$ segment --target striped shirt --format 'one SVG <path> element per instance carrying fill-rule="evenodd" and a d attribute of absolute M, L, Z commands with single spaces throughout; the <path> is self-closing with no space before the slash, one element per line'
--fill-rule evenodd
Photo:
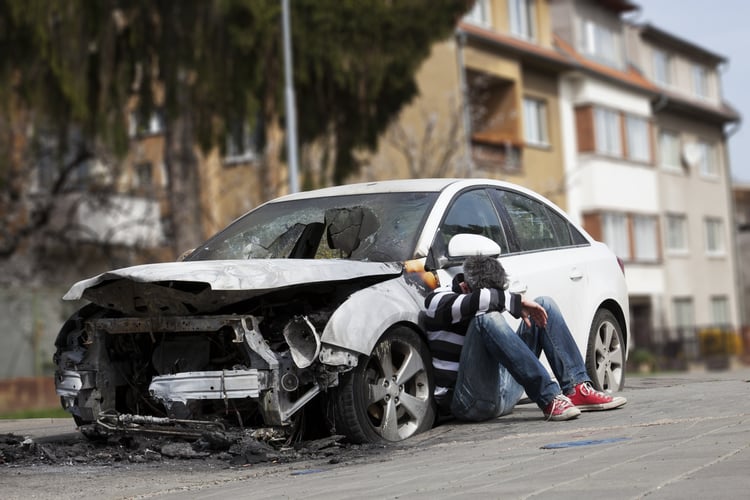
<path fill-rule="evenodd" d="M 436 400 L 440 406 L 449 406 L 457 376 L 461 351 L 470 321 L 476 316 L 492 311 L 501 312 L 507 310 L 515 317 L 520 317 L 521 309 L 521 295 L 494 288 L 485 288 L 463 294 L 458 286 L 464 276 L 460 274 L 454 278 L 452 286 L 444 286 L 436 289 L 426 297 L 424 323 L 432 356 Z"/>

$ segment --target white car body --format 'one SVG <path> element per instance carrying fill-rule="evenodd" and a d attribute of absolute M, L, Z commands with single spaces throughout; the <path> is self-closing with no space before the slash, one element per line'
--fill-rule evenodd
<path fill-rule="evenodd" d="M 86 299 L 93 302 L 65 324 L 56 343 L 57 389 L 65 406 L 79 423 L 111 431 L 190 421 L 200 424 L 230 399 L 251 414 L 256 405 L 265 425 L 287 425 L 320 393 L 334 406 L 339 429 L 357 441 L 401 440 L 432 425 L 431 376 L 420 317 L 425 295 L 440 282 L 449 282 L 461 268 L 462 256 L 448 255 L 446 242 L 460 232 L 492 237 L 503 250 L 499 258 L 510 275 L 510 289 L 533 297 L 547 295 L 556 299 L 583 355 L 596 386 L 616 391 L 622 387 L 629 335 L 627 292 L 623 272 L 612 252 L 572 222 L 552 202 L 518 185 L 487 179 L 423 179 L 356 184 L 294 194 L 270 201 L 247 214 L 198 248 L 182 262 L 137 266 L 108 272 L 73 285 L 64 299 Z M 478 209 L 463 210 L 463 203 L 477 203 Z"/>

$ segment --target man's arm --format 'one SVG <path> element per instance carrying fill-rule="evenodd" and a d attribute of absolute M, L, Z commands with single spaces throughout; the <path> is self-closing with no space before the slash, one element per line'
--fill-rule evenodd
<path fill-rule="evenodd" d="M 547 312 L 539 303 L 523 298 L 521 300 L 521 316 L 528 327 L 531 327 L 531 320 L 540 327 L 545 328 L 547 321 Z"/>
<path fill-rule="evenodd" d="M 459 294 L 446 287 L 438 289 L 427 296 L 425 300 L 426 315 L 428 319 L 443 325 L 452 324 L 471 319 L 472 317 L 486 312 L 507 310 L 517 318 L 522 314 L 521 295 L 510 293 L 504 290 L 486 288 L 467 293 Z"/>

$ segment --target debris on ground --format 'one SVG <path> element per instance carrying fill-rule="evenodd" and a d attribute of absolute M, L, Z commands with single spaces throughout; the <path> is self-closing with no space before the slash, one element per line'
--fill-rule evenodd
<path fill-rule="evenodd" d="M 324 459 L 330 464 L 335 464 L 383 449 L 383 445 L 357 445 L 347 442 L 344 436 L 336 435 L 291 444 L 281 440 L 272 431 L 261 429 L 239 433 L 206 432 L 199 439 L 187 440 L 172 437 L 132 435 L 106 437 L 94 440 L 85 439 L 82 435 L 68 435 L 64 438 L 44 438 L 37 440 L 14 434 L 0 435 L 0 466 L 67 465 L 107 465 L 149 463 L 157 464 L 171 460 L 209 461 L 228 467 L 241 467 L 264 463 L 276 464 L 296 462 L 307 459 Z"/>

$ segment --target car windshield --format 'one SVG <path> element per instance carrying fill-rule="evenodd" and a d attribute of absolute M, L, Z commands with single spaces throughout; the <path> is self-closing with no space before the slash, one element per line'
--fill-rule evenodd
<path fill-rule="evenodd" d="M 407 260 L 413 257 L 414 245 L 425 218 L 437 197 L 437 193 L 396 192 L 361 195 L 354 195 L 276 202 L 261 206 L 239 219 L 195 250 L 186 260 L 317 258 L 338 258 L 382 262 Z"/>

